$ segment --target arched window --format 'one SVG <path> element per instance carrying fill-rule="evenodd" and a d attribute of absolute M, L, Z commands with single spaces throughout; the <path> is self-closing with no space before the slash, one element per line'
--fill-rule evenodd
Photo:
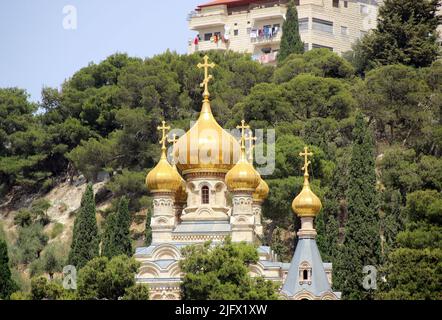
<path fill-rule="evenodd" d="M 203 186 L 201 190 L 201 200 L 202 204 L 209 204 L 209 187 L 207 186 Z"/>
<path fill-rule="evenodd" d="M 303 279 L 304 281 L 308 281 L 308 270 L 303 270 Z"/>

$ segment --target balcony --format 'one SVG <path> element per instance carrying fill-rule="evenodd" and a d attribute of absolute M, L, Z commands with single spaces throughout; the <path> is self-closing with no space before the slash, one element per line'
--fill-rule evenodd
<path fill-rule="evenodd" d="M 209 41 L 200 41 L 196 46 L 191 39 L 190 41 L 189 39 L 188 46 L 188 53 L 192 54 L 192 53 L 204 51 L 215 50 L 226 50 L 228 47 L 228 43 L 225 43 L 221 41 L 218 41 L 218 43 L 216 43 Z"/>
<path fill-rule="evenodd" d="M 272 36 L 258 36 L 255 38 L 251 38 L 251 42 L 256 46 L 261 45 L 266 45 L 279 44 L 281 40 L 282 33 L 281 29 L 278 33 Z"/>
<path fill-rule="evenodd" d="M 259 62 L 262 64 L 275 64 L 277 60 L 277 56 L 278 52 L 272 52 L 270 53 L 254 55 L 253 58 L 254 60 Z"/>
<path fill-rule="evenodd" d="M 263 20 L 276 19 L 283 19 L 286 13 L 286 7 L 278 4 L 276 4 L 272 6 L 258 6 L 250 10 L 250 15 L 251 19 L 255 22 Z"/>
<path fill-rule="evenodd" d="M 224 13 L 208 14 L 200 14 L 196 13 L 189 16 L 189 28 L 192 30 L 197 30 L 203 28 L 220 26 L 224 26 L 226 22 L 228 16 Z"/>

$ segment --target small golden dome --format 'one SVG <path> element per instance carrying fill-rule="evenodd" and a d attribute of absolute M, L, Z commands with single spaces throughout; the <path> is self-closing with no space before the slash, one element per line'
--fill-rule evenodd
<path fill-rule="evenodd" d="M 242 130 L 241 143 L 241 152 L 240 159 L 236 165 L 226 174 L 225 180 L 229 190 L 236 191 L 242 190 L 247 191 L 252 191 L 254 192 L 259 185 L 261 180 L 261 178 L 259 174 L 249 162 L 246 158 L 245 145 L 245 129 L 249 129 L 249 126 L 246 126 L 243 119 L 241 126 L 236 127 Z"/>
<path fill-rule="evenodd" d="M 149 172 L 146 178 L 146 184 L 148 189 L 152 192 L 176 192 L 182 185 L 182 179 L 176 170 L 174 170 L 167 160 L 165 149 L 162 152 L 161 158 L 157 165 Z"/>
<path fill-rule="evenodd" d="M 310 187 L 308 179 L 308 174 L 304 179 L 304 183 L 303 188 L 299 195 L 293 200 L 292 204 L 292 208 L 293 212 L 297 214 L 300 217 L 315 217 L 320 211 L 322 207 L 322 204 L 320 200 L 313 192 Z"/>
<path fill-rule="evenodd" d="M 310 187 L 309 181 L 308 166 L 312 163 L 308 160 L 308 156 L 313 156 L 314 153 L 308 152 L 308 147 L 304 147 L 304 152 L 300 152 L 300 156 L 304 157 L 304 161 L 305 163 L 303 168 L 304 172 L 304 182 L 302 190 L 298 196 L 293 200 L 292 205 L 292 211 L 300 217 L 315 217 L 320 211 L 322 207 L 322 204 L 320 200 L 313 192 Z"/>
<path fill-rule="evenodd" d="M 260 177 L 260 182 L 258 186 L 253 194 L 253 199 L 256 201 L 264 201 L 268 196 L 269 192 L 269 188 L 267 183 L 261 178 Z"/>

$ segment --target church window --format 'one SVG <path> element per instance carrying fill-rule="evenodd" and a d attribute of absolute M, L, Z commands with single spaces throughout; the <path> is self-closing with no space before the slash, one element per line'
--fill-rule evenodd
<path fill-rule="evenodd" d="M 311 285 L 312 281 L 312 269 L 309 263 L 305 261 L 301 263 L 299 267 L 299 283 L 300 285 L 305 284 Z"/>
<path fill-rule="evenodd" d="M 209 187 L 207 186 L 203 186 L 201 190 L 202 204 L 209 204 Z"/>

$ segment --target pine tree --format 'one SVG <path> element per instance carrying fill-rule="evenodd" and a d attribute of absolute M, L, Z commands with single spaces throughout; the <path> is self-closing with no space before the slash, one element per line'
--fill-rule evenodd
<path fill-rule="evenodd" d="M 363 267 L 369 265 L 378 266 L 380 258 L 380 247 L 379 220 L 377 200 L 374 146 L 372 135 L 366 123 L 362 114 L 358 114 L 353 133 L 353 142 L 352 155 L 349 168 L 349 178 L 347 194 L 348 212 L 348 220 L 345 229 L 345 239 L 342 254 L 336 262 L 336 287 L 342 291 L 344 299 L 369 299 L 373 297 L 373 290 L 365 290 L 362 285 L 364 277 Z"/>
<path fill-rule="evenodd" d="M 9 266 L 9 261 L 7 245 L 4 240 L 0 239 L 0 300 L 5 299 L 9 299 L 10 295 L 15 291 L 16 287 L 15 283 L 11 277 L 11 272 Z"/>
<path fill-rule="evenodd" d="M 378 24 L 377 29 L 363 38 L 361 42 L 354 47 L 355 59 L 359 61 L 360 66 L 357 68 L 370 69 L 378 65 L 401 64 L 417 67 L 426 67 L 436 60 L 439 52 L 437 41 L 437 29 L 440 19 L 437 15 L 437 11 L 440 5 L 439 0 L 385 0 L 379 9 Z"/>
<path fill-rule="evenodd" d="M 283 24 L 282 29 L 283 35 L 282 33 L 281 41 L 280 50 L 278 54 L 278 62 L 280 63 L 284 61 L 290 54 L 300 54 L 304 53 L 304 44 L 301 39 L 299 31 L 299 26 L 298 15 L 296 7 L 293 1 L 290 1 L 287 8 L 286 19 Z"/>
<path fill-rule="evenodd" d="M 96 218 L 95 200 L 92 185 L 88 185 L 81 201 L 81 207 L 78 215 L 75 220 L 71 248 L 69 255 L 69 264 L 76 266 L 77 269 L 81 269 L 87 262 L 99 255 L 99 243 L 98 230 Z"/>
<path fill-rule="evenodd" d="M 130 234 L 130 227 L 131 221 L 129 213 L 128 204 L 128 200 L 124 197 L 122 197 L 119 202 L 118 209 L 116 213 L 112 213 L 108 218 L 105 231 L 103 242 L 103 250 L 102 255 L 103 255 L 109 258 L 120 255 L 132 256 L 132 248 Z"/>

